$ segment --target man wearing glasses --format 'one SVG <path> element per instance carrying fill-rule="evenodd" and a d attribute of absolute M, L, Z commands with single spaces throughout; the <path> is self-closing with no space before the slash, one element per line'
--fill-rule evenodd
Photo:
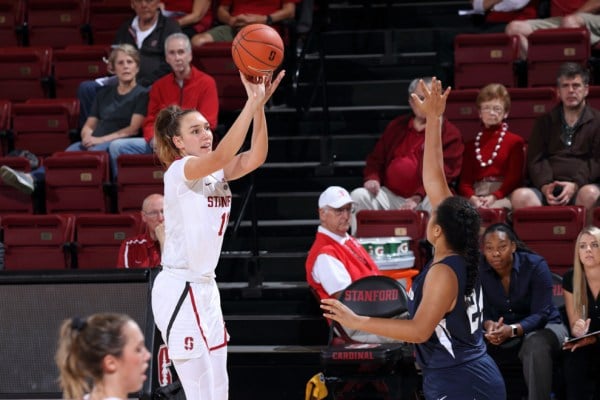
<path fill-rule="evenodd" d="M 308 283 L 321 298 L 337 297 L 342 290 L 355 280 L 368 276 L 379 275 L 377 266 L 365 250 L 348 232 L 350 225 L 350 219 L 354 211 L 354 203 L 350 195 L 344 188 L 337 186 L 331 186 L 320 195 L 318 204 L 320 224 L 313 244 L 309 252 L 306 262 L 306 274 Z"/>
<path fill-rule="evenodd" d="M 545 205 L 556 206 L 576 204 L 584 206 L 587 211 L 587 222 L 592 223 L 592 211 L 600 195 L 600 189 L 596 183 L 600 176 L 600 157 L 598 153 L 600 148 L 600 112 L 585 103 L 588 93 L 589 73 L 581 65 L 574 63 L 564 63 L 559 68 L 557 75 L 557 92 L 560 103 L 548 113 L 538 118 L 535 123 L 528 143 L 527 156 L 527 167 L 532 186 L 516 189 L 511 196 L 512 209 Z"/>
<path fill-rule="evenodd" d="M 125 239 L 122 243 L 119 252 L 117 264 L 117 268 L 141 268 L 156 267 L 160 265 L 162 244 L 164 240 L 164 233 L 163 194 L 151 194 L 145 198 L 142 205 L 141 218 L 145 225 L 145 231 L 137 236 Z"/>

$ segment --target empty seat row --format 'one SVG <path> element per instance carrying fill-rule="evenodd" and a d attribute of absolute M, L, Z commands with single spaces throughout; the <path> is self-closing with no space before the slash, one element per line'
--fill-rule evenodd
<path fill-rule="evenodd" d="M 480 88 L 489 83 L 500 83 L 508 87 L 520 87 L 525 77 L 520 76 L 518 38 L 501 33 L 495 34 L 464 34 L 456 36 L 454 44 L 454 87 L 458 89 L 475 88 Z M 559 65 L 565 62 L 574 62 L 587 66 L 591 53 L 590 34 L 586 28 L 558 28 L 556 29 L 541 29 L 534 32 L 528 37 L 528 50 L 526 64 L 526 87 L 556 86 L 556 75 Z"/>
<path fill-rule="evenodd" d="M 518 236 L 533 250 L 537 252 L 545 258 L 552 272 L 562 276 L 566 270 L 572 266 L 576 238 L 585 225 L 585 209 L 580 206 L 547 206 L 518 209 L 512 212 L 511 218 L 513 227 Z M 415 255 L 415 265 L 418 269 L 423 266 L 427 256 L 420 243 L 426 236 L 428 214 L 422 211 L 406 210 L 362 210 L 357 213 L 357 237 L 382 237 L 407 236 L 413 238 L 409 246 Z M 494 223 L 507 222 L 507 211 L 503 209 L 478 209 L 482 222 L 481 235 L 486 227 Z M 594 225 L 600 226 L 600 207 L 594 210 Z"/>
<path fill-rule="evenodd" d="M 3 232 L 5 270 L 10 271 L 62 269 L 76 268 L 81 269 L 116 268 L 119 247 L 124 239 L 141 233 L 145 228 L 139 213 L 126 213 L 124 214 L 93 214 L 76 216 L 71 214 L 30 215 L 16 214 L 1 215 L 0 222 Z"/>
<path fill-rule="evenodd" d="M 74 98 L 77 94 L 77 88 L 81 81 L 95 79 L 107 74 L 106 63 L 102 60 L 109 55 L 109 47 L 105 45 L 78 45 L 59 50 L 53 50 L 49 47 L 0 47 L 0 84 L 3 88 L 2 98 L 15 102 L 24 102 L 30 98 L 67 97 Z"/>
<path fill-rule="evenodd" d="M 84 44 L 111 44 L 117 29 L 123 22 L 134 15 L 129 3 L 115 0 L 106 1 L 82 0 L 0 0 L 0 41 L 5 46 L 49 46 L 55 48 L 62 48 L 69 45 Z"/>
<path fill-rule="evenodd" d="M 33 196 L 27 195 L 6 184 L 0 179 L 0 214 L 11 213 L 31 213 L 41 211 L 34 208 L 34 201 L 40 197 L 44 199 L 44 211 L 48 213 L 103 213 L 137 211 L 141 209 L 143 199 L 151 193 L 163 193 L 163 168 L 155 155 L 123 155 L 117 160 L 120 173 L 116 184 L 111 184 L 107 152 L 83 152 L 58 152 L 43 160 L 45 171 L 45 184 L 41 187 L 37 187 Z M 29 162 L 25 157 L 0 157 L 0 165 L 7 165 L 12 168 L 21 171 L 30 169 Z"/>

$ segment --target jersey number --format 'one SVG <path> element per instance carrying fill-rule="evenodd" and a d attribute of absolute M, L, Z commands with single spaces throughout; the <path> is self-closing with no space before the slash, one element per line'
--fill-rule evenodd
<path fill-rule="evenodd" d="M 475 290 L 466 299 L 467 304 L 469 305 L 466 311 L 470 324 L 471 332 L 472 334 L 481 329 L 482 319 L 482 313 L 483 303 L 481 289 L 479 289 L 478 296 Z"/>
<path fill-rule="evenodd" d="M 222 236 L 226 228 L 226 226 L 228 222 L 229 217 L 229 213 L 223 213 L 221 216 L 221 224 L 218 232 L 218 236 Z"/>

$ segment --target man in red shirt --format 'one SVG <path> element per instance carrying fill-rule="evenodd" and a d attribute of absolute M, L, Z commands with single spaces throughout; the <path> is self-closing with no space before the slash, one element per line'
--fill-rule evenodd
<path fill-rule="evenodd" d="M 159 266 L 161 262 L 161 250 L 164 239 L 164 232 L 163 195 L 159 194 L 151 194 L 144 199 L 142 206 L 141 217 L 146 227 L 145 232 L 136 236 L 125 239 L 122 243 L 119 251 L 117 265 L 118 268 L 146 268 Z"/>
<path fill-rule="evenodd" d="M 540 19 L 533 19 L 514 21 L 507 25 L 505 31 L 509 35 L 515 35 L 519 37 L 520 56 L 523 60 L 527 58 L 528 42 L 528 36 L 536 30 L 540 29 L 565 28 L 573 28 L 586 27 L 590 33 L 591 44 L 594 45 L 600 41 L 600 15 L 596 13 L 600 12 L 600 0 L 552 0 L 551 5 L 551 17 Z"/>
<path fill-rule="evenodd" d="M 153 153 L 154 123 L 158 112 L 167 106 L 176 104 L 185 109 L 195 109 L 202 113 L 209 123 L 212 129 L 216 128 L 218 119 L 219 103 L 216 82 L 214 78 L 191 65 L 192 59 L 191 43 L 186 35 L 181 33 L 176 33 L 167 37 L 165 41 L 165 48 L 166 60 L 173 72 L 166 75 L 156 81 L 150 90 L 147 114 L 143 124 L 143 137 L 119 139 L 112 142 L 109 147 L 111 159 L 116 160 L 120 154 L 149 154 Z M 113 175 L 117 176 L 116 169 Z"/>
<path fill-rule="evenodd" d="M 415 93 L 422 98 L 423 95 L 417 85 L 419 79 L 414 79 L 408 87 L 409 104 L 413 110 L 412 114 L 400 116 L 390 122 L 372 151 L 367 157 L 364 172 L 364 182 L 363 187 L 354 189 L 351 194 L 353 200 L 356 204 L 357 211 L 364 209 L 386 210 L 393 209 L 415 209 L 431 212 L 431 206 L 425 192 L 422 180 L 423 157 L 425 124 L 425 117 L 416 112 L 410 94 Z M 461 170 L 463 149 L 464 149 L 461 134 L 457 127 L 445 119 L 442 125 L 442 134 L 444 157 L 445 173 L 447 180 L 451 183 L 458 178 Z M 352 215 L 352 233 L 356 232 L 356 218 Z M 426 84 L 430 84 L 431 78 L 423 78 Z"/>
<path fill-rule="evenodd" d="M 210 42 L 228 42 L 233 40 L 237 31 L 247 25 L 258 23 L 269 25 L 276 24 L 284 20 L 293 19 L 295 15 L 295 4 L 299 0 L 264 0 L 259 2 L 254 0 L 221 0 L 217 12 L 217 19 L 222 25 L 217 26 L 205 32 L 195 35 L 192 39 L 192 43 L 194 47 L 198 47 Z"/>

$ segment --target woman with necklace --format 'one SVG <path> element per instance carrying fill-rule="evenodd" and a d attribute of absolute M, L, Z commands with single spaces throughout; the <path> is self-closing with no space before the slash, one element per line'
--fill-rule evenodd
<path fill-rule="evenodd" d="M 512 208 L 508 196 L 522 184 L 524 167 L 524 139 L 518 135 L 508 131 L 508 126 L 505 121 L 510 110 L 510 97 L 506 88 L 500 84 L 490 84 L 481 89 L 476 100 L 482 125 L 482 129 L 473 141 L 466 143 L 458 191 L 461 196 L 466 197 L 473 206 L 487 208 Z"/>
<path fill-rule="evenodd" d="M 442 117 L 450 89 L 442 91 L 441 82 L 433 78 L 430 91 L 421 80 L 420 87 L 424 95 L 422 101 L 414 93 L 412 97 L 416 108 L 426 116 L 423 179 L 426 193 L 430 199 L 433 211 L 427 227 L 427 239 L 434 247 L 434 258 L 414 280 L 408 295 L 410 319 L 406 320 L 375 318 L 357 315 L 336 299 L 323 299 L 321 306 L 325 317 L 335 320 L 347 328 L 356 329 L 416 344 L 417 361 L 423 372 L 423 391 L 427 400 L 440 399 L 506 399 L 505 386 L 497 366 L 486 351 L 482 330 L 482 295 L 478 275 L 480 219 L 476 209 L 464 198 L 452 195 L 444 174 L 441 133 Z"/>
<path fill-rule="evenodd" d="M 63 321 L 60 330 L 58 348 L 55 358 L 60 374 L 59 383 L 65 399 L 83 400 L 128 400 L 128 394 L 140 391 L 144 382 L 147 378 L 147 371 L 151 354 L 145 346 L 144 336 L 137 323 L 127 315 L 114 313 L 98 313 L 85 318 L 77 317 Z"/>

